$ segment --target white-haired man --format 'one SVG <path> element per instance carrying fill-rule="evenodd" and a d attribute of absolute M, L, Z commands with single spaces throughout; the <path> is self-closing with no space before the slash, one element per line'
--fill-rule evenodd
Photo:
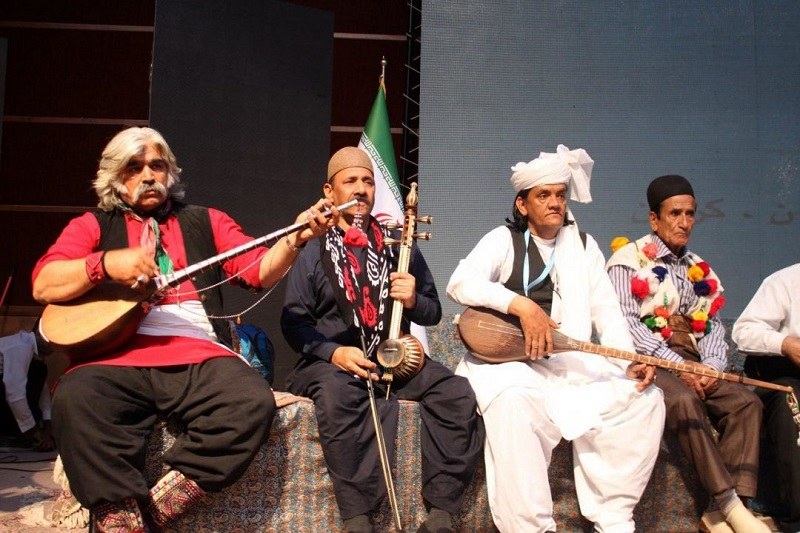
<path fill-rule="evenodd" d="M 489 308 L 518 318 L 524 333 L 528 361 L 488 364 L 467 352 L 456 371 L 472 383 L 486 427 L 485 455 L 490 506 L 496 526 L 503 532 L 543 532 L 556 530 L 547 473 L 552 451 L 562 438 L 572 441 L 576 484 L 581 511 L 600 532 L 634 532 L 633 512 L 654 467 L 664 423 L 663 399 L 658 389 L 651 386 L 654 368 L 577 352 L 566 352 L 547 358 L 553 347 L 551 329 L 555 327 L 572 338 L 588 342 L 594 330 L 604 345 L 633 352 L 633 345 L 612 287 L 604 269 L 604 259 L 594 239 L 579 231 L 567 206 L 567 196 L 582 203 L 591 201 L 589 184 L 593 162 L 584 149 L 572 151 L 560 144 L 555 154 L 543 153 L 535 160 L 514 166 L 511 181 L 516 193 L 512 221 L 489 232 L 457 267 L 448 284 L 447 294 L 458 303 Z"/>
<path fill-rule="evenodd" d="M 276 403 L 268 384 L 228 347 L 230 332 L 222 316 L 222 298 L 219 288 L 201 291 L 226 277 L 238 276 L 237 282 L 258 290 L 276 283 L 296 259 L 301 245 L 337 221 L 338 211 L 329 220 L 319 211 L 331 203 L 320 200 L 296 220 L 309 222 L 310 227 L 283 239 L 269 249 L 261 247 L 229 260 L 166 292 L 140 323 L 134 337 L 119 348 L 83 364 L 74 364 L 61 379 L 53 398 L 53 431 L 74 495 L 91 513 L 95 531 L 144 531 L 148 522 L 160 528 L 203 497 L 206 491 L 218 491 L 242 476 L 268 432 Z M 226 214 L 216 209 L 184 204 L 176 158 L 161 135 L 151 128 L 131 128 L 119 132 L 105 147 L 94 184 L 99 199 L 98 210 L 73 219 L 35 267 L 32 276 L 34 297 L 43 304 L 70 301 L 107 282 L 140 287 L 159 274 L 168 274 L 253 240 Z M 147 436 L 159 416 L 168 416 L 186 428 L 163 458 L 172 469 L 151 488 L 142 474 Z"/>

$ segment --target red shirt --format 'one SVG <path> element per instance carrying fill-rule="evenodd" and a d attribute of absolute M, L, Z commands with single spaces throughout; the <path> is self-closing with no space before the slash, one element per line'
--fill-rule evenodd
<path fill-rule="evenodd" d="M 206 340 L 181 336 L 156 336 L 138 334 L 119 351 L 105 355 L 87 364 L 99 364 L 142 367 L 167 366 L 198 363 L 213 357 L 236 355 L 220 344 Z M 52 261 L 61 260 L 80 259 L 98 250 L 101 235 L 99 223 L 94 213 L 89 212 L 72 219 L 55 242 L 37 263 L 32 273 L 34 282 L 43 267 Z M 219 210 L 208 208 L 214 241 L 219 254 L 252 240 L 231 217 Z M 227 278 L 240 273 L 239 279 L 255 288 L 261 288 L 259 276 L 260 260 L 267 251 L 266 247 L 257 247 L 246 253 L 230 259 L 221 265 Z M 176 271 L 188 267 L 182 232 L 176 216 L 170 215 L 165 222 L 159 224 L 162 245 L 172 261 Z M 179 301 L 199 300 L 194 284 L 190 280 L 182 282 L 177 290 L 169 290 L 159 304 L 173 304 Z M 145 223 L 131 215 L 125 214 L 129 246 L 138 248 Z"/>

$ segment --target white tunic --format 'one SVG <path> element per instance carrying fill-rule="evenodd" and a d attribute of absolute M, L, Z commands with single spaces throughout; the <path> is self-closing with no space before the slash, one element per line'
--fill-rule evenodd
<path fill-rule="evenodd" d="M 574 441 L 575 473 L 581 510 L 599 531 L 633 531 L 632 511 L 646 485 L 656 457 L 663 427 L 664 409 L 660 390 L 651 386 L 643 393 L 636 392 L 637 381 L 624 376 L 628 361 L 577 352 L 565 352 L 537 362 L 482 363 L 467 352 L 455 372 L 469 378 L 487 427 L 486 465 L 490 502 L 496 526 L 503 532 L 555 530 L 550 496 L 545 489 L 551 451 L 562 437 Z M 551 316 L 565 334 L 580 341 L 589 341 L 594 327 L 602 345 L 626 351 L 635 351 L 611 283 L 604 269 L 605 260 L 594 239 L 587 235 L 585 248 L 580 238 L 576 226 L 562 228 L 555 242 L 554 291 Z M 504 286 L 514 267 L 514 250 L 510 230 L 500 226 L 487 234 L 457 267 L 448 284 L 447 295 L 462 305 L 486 307 L 505 313 L 516 294 Z M 527 425 L 532 431 L 519 431 Z"/>
<path fill-rule="evenodd" d="M 576 352 L 554 354 L 550 359 L 527 363 L 483 364 L 468 354 L 456 372 L 471 379 L 482 412 L 486 410 L 493 399 L 508 386 L 533 386 L 549 390 L 548 413 L 567 439 L 574 439 L 595 425 L 602 413 L 625 407 L 638 394 L 635 390 L 636 381 L 625 378 L 624 373 L 629 361 Z M 582 241 L 576 257 L 565 249 L 570 243 L 559 242 L 567 232 L 561 231 L 556 242 L 556 260 L 551 276 L 556 281 L 551 316 L 565 334 L 578 340 L 590 341 L 593 324 L 597 329 L 601 345 L 632 352 L 634 348 L 615 293 L 604 270 L 604 259 L 594 239 L 587 235 L 585 254 Z M 467 257 L 460 262 L 447 287 L 448 296 L 463 305 L 487 307 L 505 313 L 516 294 L 504 286 L 513 269 L 514 251 L 510 231 L 504 227 L 498 227 L 485 236 Z M 565 305 L 559 294 L 567 298 L 574 294 L 575 305 Z"/>
<path fill-rule="evenodd" d="M 800 298 L 795 297 L 800 286 L 800 263 L 779 270 L 767 277 L 735 323 L 732 333 L 733 340 L 737 343 L 739 349 L 751 355 L 780 355 L 784 339 L 788 336 L 800 337 Z"/>

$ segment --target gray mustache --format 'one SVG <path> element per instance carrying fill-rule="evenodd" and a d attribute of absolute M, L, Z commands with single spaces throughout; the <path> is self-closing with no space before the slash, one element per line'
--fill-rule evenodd
<path fill-rule="evenodd" d="M 139 199 L 142 194 L 153 191 L 158 193 L 162 196 L 167 196 L 167 188 L 163 184 L 156 182 L 151 183 L 142 183 L 139 185 L 134 193 L 133 198 L 134 203 Z"/>

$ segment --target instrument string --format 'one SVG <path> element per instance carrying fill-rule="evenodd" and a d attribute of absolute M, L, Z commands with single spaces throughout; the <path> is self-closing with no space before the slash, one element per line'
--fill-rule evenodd
<path fill-rule="evenodd" d="M 226 320 L 238 318 L 245 315 L 257 307 L 272 294 L 275 289 L 286 276 L 292 268 L 291 264 L 278 279 L 269 289 L 265 290 L 263 295 L 252 304 L 240 311 L 229 315 L 211 315 L 204 313 L 199 313 L 185 307 L 180 308 L 190 313 L 199 316 L 206 316 L 209 318 Z M 198 288 L 195 292 L 198 294 L 208 291 L 229 282 L 234 279 L 241 277 L 242 272 L 252 267 L 257 263 L 261 262 L 261 258 L 258 258 L 235 274 L 229 276 L 222 280 L 205 287 Z M 190 292 L 182 292 L 175 295 L 178 299 L 178 306 L 180 306 L 180 297 L 191 294 Z"/>
<path fill-rule="evenodd" d="M 577 351 L 642 363 L 662 368 L 706 376 L 784 392 L 792 391 L 790 387 L 745 377 L 739 374 L 728 373 L 705 367 L 663 360 L 656 357 L 610 348 L 589 342 L 573 339 L 556 330 L 552 330 L 554 353 L 566 351 Z M 508 347 L 514 349 L 521 347 L 520 340 L 524 336 L 518 325 L 511 323 L 508 318 L 496 316 L 491 312 L 474 311 L 470 308 L 458 319 L 459 329 L 462 339 L 471 351 L 480 357 L 480 351 L 470 347 L 472 341 L 466 340 L 464 327 L 492 331 L 495 335 L 490 337 L 496 347 Z M 516 360 L 528 360 L 523 354 L 518 357 L 508 357 L 507 361 Z M 482 341 L 485 349 L 486 335 Z M 472 311 L 478 316 L 469 315 Z M 474 341 L 479 338 L 473 336 Z M 485 317 L 480 314 L 489 315 Z"/>
<path fill-rule="evenodd" d="M 226 253 L 229 254 L 241 248 L 241 253 L 264 243 L 271 239 L 275 239 L 273 246 L 278 244 L 280 238 L 310 226 L 308 222 L 294 224 L 240 246 Z M 267 298 L 291 269 L 291 264 L 270 289 L 251 305 L 237 313 L 226 315 L 210 315 L 203 313 L 202 315 L 212 319 L 235 319 L 251 311 Z M 260 262 L 262 258 L 257 258 L 238 272 L 206 287 L 196 288 L 195 293 L 200 293 L 210 290 L 241 276 L 241 274 Z M 357 200 L 351 200 L 336 207 L 342 211 L 356 204 Z M 175 295 L 180 306 L 180 297 L 189 295 L 189 292 L 176 292 Z M 185 308 L 180 308 L 199 317 L 201 314 Z M 151 299 L 158 300 L 161 291 L 157 291 Z M 322 214 L 329 217 L 331 211 L 327 209 Z M 168 284 L 168 277 L 163 274 L 158 278 L 165 278 Z M 176 291 L 180 284 L 175 287 L 168 289 Z M 166 284 L 165 288 L 170 286 Z"/>
<path fill-rule="evenodd" d="M 193 293 L 187 291 L 183 292 L 177 292 L 177 287 L 174 295 L 178 298 L 178 306 L 185 311 L 196 316 L 206 316 L 211 319 L 235 319 L 246 314 L 262 303 L 275 289 L 288 273 L 291 269 L 291 264 L 283 273 L 273 286 L 266 290 L 264 294 L 253 303 L 244 309 L 235 313 L 226 315 L 214 315 L 198 312 L 180 305 L 180 297 L 189 295 Z M 199 294 L 220 286 L 233 280 L 241 277 L 241 273 L 251 268 L 262 260 L 258 258 L 238 272 L 219 281 L 210 285 L 196 289 L 194 293 Z"/>

